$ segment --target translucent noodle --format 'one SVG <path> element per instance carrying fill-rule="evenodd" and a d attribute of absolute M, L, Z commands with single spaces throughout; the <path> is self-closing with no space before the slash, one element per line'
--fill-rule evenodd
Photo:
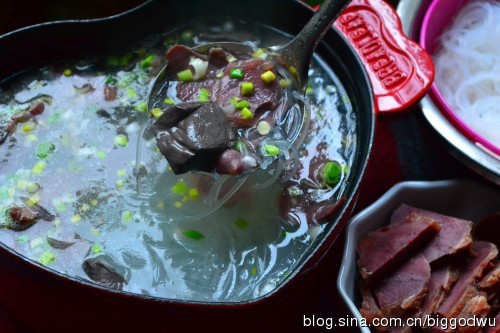
<path fill-rule="evenodd" d="M 442 48 L 434 57 L 436 68 L 436 84 L 446 101 L 465 122 L 484 137 L 495 145 L 500 147 L 500 131 L 498 130 L 500 122 L 500 42 L 500 2 L 478 1 L 464 6 L 449 29 L 441 36 Z"/>

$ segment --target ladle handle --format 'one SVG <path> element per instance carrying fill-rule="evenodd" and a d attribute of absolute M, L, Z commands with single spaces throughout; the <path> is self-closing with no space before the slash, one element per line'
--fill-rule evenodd
<path fill-rule="evenodd" d="M 313 53 L 320 40 L 332 25 L 334 21 L 351 0 L 325 0 L 321 5 L 314 15 L 307 23 L 297 36 L 293 40 L 281 47 L 278 51 L 283 62 L 290 66 L 294 66 L 297 72 L 299 80 L 301 85 L 306 86 L 307 73 Z"/>

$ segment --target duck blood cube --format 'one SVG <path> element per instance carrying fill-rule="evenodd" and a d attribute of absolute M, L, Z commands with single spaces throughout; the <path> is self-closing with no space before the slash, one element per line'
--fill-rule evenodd
<path fill-rule="evenodd" d="M 189 102 L 178 104 L 167 109 L 155 122 L 152 127 L 152 131 L 156 138 L 158 147 L 167 160 L 174 173 L 181 174 L 192 170 L 207 171 L 213 171 L 217 158 L 226 150 L 232 147 L 235 141 L 235 134 L 223 111 L 217 104 L 210 102 Z"/>

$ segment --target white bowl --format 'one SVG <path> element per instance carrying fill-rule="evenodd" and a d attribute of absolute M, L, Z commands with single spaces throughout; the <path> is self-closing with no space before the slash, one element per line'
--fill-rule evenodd
<path fill-rule="evenodd" d="M 358 298 L 357 287 L 358 276 L 356 246 L 361 237 L 371 231 L 388 224 L 392 212 L 402 203 L 443 214 L 468 220 L 475 221 L 489 214 L 500 211 L 500 188 L 467 180 L 450 180 L 448 181 L 419 181 L 403 182 L 396 185 L 375 202 L 351 219 L 348 224 L 347 237 L 343 258 L 337 282 L 338 290 L 352 314 L 360 323 L 362 318 L 358 308 L 361 304 Z M 371 331 L 366 327 L 358 327 L 362 333 L 368 333 Z"/>

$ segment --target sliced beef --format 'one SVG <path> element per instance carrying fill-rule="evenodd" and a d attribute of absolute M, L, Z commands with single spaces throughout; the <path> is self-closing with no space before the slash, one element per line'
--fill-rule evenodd
<path fill-rule="evenodd" d="M 485 318 L 488 314 L 490 310 L 490 306 L 487 301 L 486 294 L 482 292 L 476 291 L 478 293 L 468 301 L 460 313 L 456 318 L 462 318 L 466 319 L 473 318 L 479 319 L 480 318 Z M 458 328 L 457 332 L 476 332 L 480 330 L 482 326 L 467 325 Z"/>
<path fill-rule="evenodd" d="M 179 174 L 193 170 L 208 171 L 213 171 L 218 157 L 226 150 L 233 146 L 235 139 L 235 135 L 224 113 L 217 104 L 209 102 L 204 103 L 194 102 L 192 103 L 182 103 L 168 108 L 156 121 L 152 127 L 152 131 L 156 138 L 158 147 L 169 163 L 174 173 Z"/>
<path fill-rule="evenodd" d="M 475 284 L 476 280 L 482 276 L 483 272 L 497 256 L 498 251 L 495 245 L 491 243 L 482 241 L 474 241 L 472 247 L 472 249 L 476 256 L 472 258 L 465 258 L 465 263 L 459 279 L 452 288 L 446 299 L 444 301 L 439 308 L 438 312 L 441 316 L 449 318 L 456 317 L 473 297 L 478 296 L 478 291 L 474 284 Z"/>
<path fill-rule="evenodd" d="M 432 219 L 412 213 L 411 215 L 405 222 L 376 230 L 365 235 L 358 244 L 357 249 L 359 255 L 358 266 L 362 277 L 370 283 L 382 277 L 390 270 L 406 259 L 427 242 L 440 230 L 439 225 Z"/>
<path fill-rule="evenodd" d="M 391 218 L 390 225 L 397 225 L 406 221 L 411 214 L 416 214 L 433 219 L 441 226 L 441 232 L 424 248 L 422 253 L 427 260 L 431 263 L 445 256 L 453 254 L 468 248 L 471 246 L 472 242 L 471 234 L 472 222 L 448 216 L 443 215 L 429 211 L 412 207 L 404 204 L 395 210 Z"/>
<path fill-rule="evenodd" d="M 361 314 L 368 324 L 372 324 L 374 319 L 379 318 L 383 318 L 384 316 L 381 310 L 377 304 L 372 292 L 364 280 L 360 280 L 359 284 L 359 288 L 361 293 L 362 299 L 362 305 L 360 311 Z"/>
<path fill-rule="evenodd" d="M 372 288 L 376 301 L 385 317 L 398 317 L 410 310 L 419 308 L 421 303 L 427 292 L 429 281 L 431 277 L 431 270 L 428 262 L 421 254 L 407 260 L 407 261 L 395 271 L 390 274 L 385 278 L 374 284 Z"/>
<path fill-rule="evenodd" d="M 166 73 L 168 77 L 176 79 L 178 73 L 188 68 L 191 58 L 198 58 L 206 61 L 207 57 L 199 53 L 195 52 L 190 48 L 183 45 L 173 45 L 165 54 L 167 62 Z"/>
<path fill-rule="evenodd" d="M 494 244 L 498 247 L 500 247 L 500 212 L 487 216 L 481 219 L 474 225 L 473 234 L 475 239 L 488 241 Z"/>
<path fill-rule="evenodd" d="M 459 277 L 459 273 L 455 267 L 451 265 L 446 265 L 432 270 L 427 293 L 421 305 L 421 317 L 428 315 L 433 315 L 437 310 L 442 302 L 443 302 L 446 295 L 450 290 L 452 285 Z"/>
<path fill-rule="evenodd" d="M 490 291 L 492 291 L 496 289 L 500 289 L 500 265 L 497 261 L 493 269 L 489 272 L 479 281 L 478 285 L 481 290 Z"/>

